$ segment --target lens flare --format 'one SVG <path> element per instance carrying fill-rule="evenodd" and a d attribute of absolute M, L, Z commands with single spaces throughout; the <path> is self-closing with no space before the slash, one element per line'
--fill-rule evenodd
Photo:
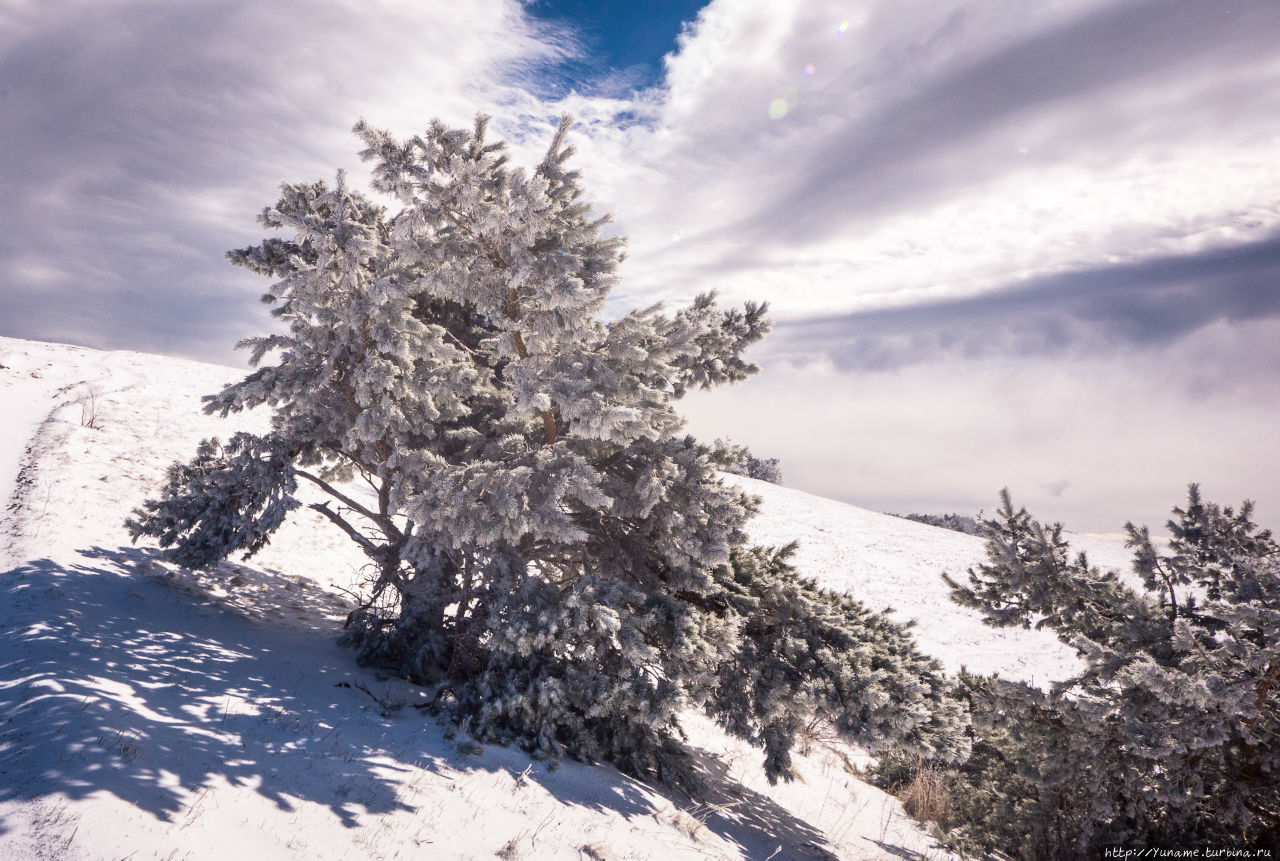
<path fill-rule="evenodd" d="M 778 120 L 785 116 L 789 110 L 789 106 L 786 100 L 779 98 L 775 98 L 770 103 L 768 110 L 768 114 L 771 119 Z"/>
<path fill-rule="evenodd" d="M 816 72 L 816 67 L 812 64 L 808 64 L 804 66 L 803 72 L 804 76 L 808 77 L 812 77 Z"/>
<path fill-rule="evenodd" d="M 845 20 L 840 23 L 836 29 L 837 33 L 843 34 L 848 31 L 849 27 L 849 21 Z"/>

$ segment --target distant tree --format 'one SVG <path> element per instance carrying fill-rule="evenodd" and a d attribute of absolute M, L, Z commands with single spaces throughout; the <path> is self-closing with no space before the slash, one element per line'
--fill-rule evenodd
<path fill-rule="evenodd" d="M 1193 483 L 1186 508 L 1175 508 L 1167 550 L 1158 550 L 1145 527 L 1126 526 L 1142 590 L 1131 589 L 1114 572 L 1100 573 L 1083 554 L 1071 560 L 1060 524 L 1043 526 L 1003 494 L 997 516 L 988 521 L 988 561 L 969 572 L 967 584 L 947 579 L 959 604 L 981 610 L 989 625 L 1046 628 L 1077 650 L 1086 668 L 1048 693 L 1021 683 L 969 676 L 965 680 L 978 739 L 971 759 L 958 773 L 956 794 L 966 799 L 966 823 L 955 832 L 968 847 L 1037 859 L 1094 857 L 1105 844 L 1259 843 L 1275 847 L 1280 836 L 1280 553 L 1269 532 L 1255 526 L 1250 502 L 1235 511 L 1204 502 Z"/>
<path fill-rule="evenodd" d="M 376 189 L 400 203 L 393 215 L 339 181 L 289 185 L 260 221 L 288 234 L 230 254 L 234 263 L 276 279 L 265 299 L 289 332 L 246 340 L 254 366 L 272 352 L 278 359 L 207 399 L 206 412 L 224 414 L 265 405 L 273 410 L 272 432 L 203 443 L 192 463 L 174 465 L 159 500 L 148 500 L 128 523 L 134 537 L 151 536 L 181 565 L 202 566 L 262 547 L 298 501 L 299 480 L 328 497 L 310 505 L 363 549 L 372 571 L 368 600 L 348 618 L 346 638 L 361 659 L 435 688 L 438 710 L 482 740 L 518 743 L 540 756 L 607 760 L 636 775 L 681 782 L 690 775 L 677 743 L 681 711 L 702 706 L 731 730 L 765 748 L 770 778 L 785 777 L 799 708 L 825 709 L 848 735 L 873 742 L 890 737 L 941 756 L 962 757 L 964 716 L 936 667 L 913 651 L 900 629 L 794 576 L 782 556 L 746 547 L 742 527 L 757 502 L 718 478 L 716 452 L 683 434 L 674 403 L 689 390 L 742 380 L 757 370 L 741 354 L 768 331 L 764 304 L 722 311 L 709 294 L 670 314 L 654 306 L 605 322 L 599 318 L 622 256 L 622 240 L 601 233 L 607 219 L 590 217 L 576 173 L 568 169 L 567 118 L 534 172 L 508 168 L 503 144 L 487 142 L 483 117 L 468 131 L 435 124 L 406 142 L 359 124 Z"/>
<path fill-rule="evenodd" d="M 726 472 L 781 485 L 782 473 L 778 458 L 763 459 L 756 456 L 745 446 L 736 444 L 731 441 L 717 438 L 712 445 L 712 455 L 720 469 Z"/>
<path fill-rule="evenodd" d="M 913 513 L 904 515 L 892 514 L 894 516 L 920 523 L 975 536 L 981 536 L 985 534 L 983 525 L 978 518 L 955 513 L 937 514 L 924 514 Z"/>

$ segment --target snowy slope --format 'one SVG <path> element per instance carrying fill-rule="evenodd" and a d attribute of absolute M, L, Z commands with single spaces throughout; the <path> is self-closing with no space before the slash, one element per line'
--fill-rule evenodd
<path fill-rule="evenodd" d="M 914 634 L 923 650 L 939 659 L 950 673 L 964 667 L 971 671 L 1041 684 L 1062 679 L 1079 665 L 1073 651 L 1045 632 L 1017 629 L 995 630 L 983 624 L 979 616 L 952 603 L 940 574 L 944 571 L 963 583 L 967 570 L 985 558 L 984 543 L 980 538 L 866 510 L 787 488 L 735 476 L 733 480 L 762 499 L 761 512 L 748 529 L 755 542 L 777 546 L 796 540 L 800 544 L 793 561 L 798 570 L 818 580 L 821 585 L 853 594 L 874 610 L 890 609 L 900 621 L 916 620 Z M 1084 550 L 1096 566 L 1126 571 L 1129 558 L 1122 543 L 1078 536 L 1070 536 L 1074 550 Z"/>
<path fill-rule="evenodd" d="M 216 573 L 197 575 L 162 562 L 152 548 L 131 546 L 120 521 L 158 485 L 169 462 L 189 456 L 198 440 L 264 421 L 225 422 L 199 414 L 199 396 L 240 375 L 233 369 L 151 356 L 0 339 L 0 489 L 6 500 L 0 537 L 0 858 L 481 858 L 947 858 L 895 800 L 852 777 L 847 764 L 857 753 L 818 746 L 798 761 L 799 781 L 770 788 L 759 767 L 759 755 L 693 715 L 688 729 L 705 768 L 709 794 L 700 805 L 659 792 L 608 769 L 567 762 L 554 771 L 514 750 L 459 744 L 410 707 L 422 695 L 408 686 L 360 670 L 332 640 L 347 607 L 340 591 L 358 583 L 361 560 L 344 537 L 304 511 L 249 565 L 227 563 Z M 1030 678 L 1061 677 L 1071 658 L 1043 634 L 994 634 L 945 600 L 939 571 L 960 571 L 982 555 L 975 539 L 744 479 L 765 501 L 752 533 L 768 544 L 802 540 L 797 562 L 805 573 L 921 622 L 916 635 L 944 663 Z"/>

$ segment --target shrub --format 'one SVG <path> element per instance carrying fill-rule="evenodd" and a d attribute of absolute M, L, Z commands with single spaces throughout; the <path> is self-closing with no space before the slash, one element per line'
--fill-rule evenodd
<path fill-rule="evenodd" d="M 1115 572 L 1101 573 L 1082 554 L 1071 560 L 1060 524 L 1045 526 L 1013 506 L 1006 490 L 997 517 L 986 522 L 988 561 L 971 571 L 964 585 L 947 578 L 955 601 L 982 611 L 989 625 L 1046 628 L 1074 647 L 1086 665 L 1083 672 L 1045 692 L 1024 684 L 970 675 L 961 679 L 971 706 L 976 738 L 971 758 L 958 772 L 972 801 L 954 834 L 960 845 L 984 851 L 999 850 L 1023 858 L 1079 858 L 1115 843 L 1146 845 L 1199 842 L 1276 844 L 1280 823 L 1280 553 L 1269 532 L 1256 527 L 1249 502 L 1236 511 L 1205 502 L 1191 484 L 1186 509 L 1174 508 L 1167 551 L 1159 551 L 1145 528 L 1126 525 L 1142 589 L 1129 588 Z"/>

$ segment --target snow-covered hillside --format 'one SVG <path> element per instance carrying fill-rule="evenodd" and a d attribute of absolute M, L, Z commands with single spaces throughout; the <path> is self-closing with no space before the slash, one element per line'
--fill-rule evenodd
<path fill-rule="evenodd" d="M 164 563 L 152 548 L 131 546 L 121 521 L 158 484 L 171 460 L 189 457 L 198 439 L 247 426 L 202 416 L 198 398 L 239 375 L 237 370 L 153 356 L 0 339 L 0 537 L 0 858 L 494 858 L 946 858 L 923 830 L 904 816 L 900 803 L 855 778 L 848 767 L 857 755 L 816 745 L 797 761 L 798 781 L 770 788 L 759 766 L 759 755 L 693 715 L 687 724 L 705 771 L 709 794 L 696 804 L 633 781 L 608 768 L 566 762 L 554 770 L 515 751 L 450 738 L 411 707 L 423 696 L 405 684 L 360 670 L 334 640 L 362 561 L 348 541 L 311 512 L 301 511 L 250 564 L 228 563 L 215 573 L 195 574 Z M 1041 681 L 1070 672 L 1072 656 L 1049 637 L 1035 632 L 994 632 L 949 602 L 939 572 L 961 573 L 983 554 L 977 539 L 744 479 L 764 500 L 752 534 L 762 543 L 802 542 L 796 561 L 802 572 L 919 623 L 915 634 L 946 665 Z M 1114 547 L 1089 548 L 1102 563 L 1117 559 Z"/>
<path fill-rule="evenodd" d="M 1042 684 L 1062 679 L 1078 666 L 1073 651 L 1043 632 L 1018 629 L 995 630 L 983 624 L 980 616 L 953 603 L 939 574 L 944 571 L 962 581 L 967 570 L 985 557 L 984 542 L 979 538 L 855 507 L 810 494 L 735 476 L 734 480 L 762 498 L 761 512 L 749 528 L 755 541 L 772 545 L 800 542 L 794 561 L 797 568 L 823 585 L 851 593 L 875 610 L 890 609 L 901 621 L 916 620 L 914 634 L 924 651 L 939 659 L 950 673 L 964 667 L 971 671 Z M 1095 565 L 1127 572 L 1130 559 L 1123 543 L 1082 536 L 1069 536 L 1075 549 L 1085 551 Z"/>

